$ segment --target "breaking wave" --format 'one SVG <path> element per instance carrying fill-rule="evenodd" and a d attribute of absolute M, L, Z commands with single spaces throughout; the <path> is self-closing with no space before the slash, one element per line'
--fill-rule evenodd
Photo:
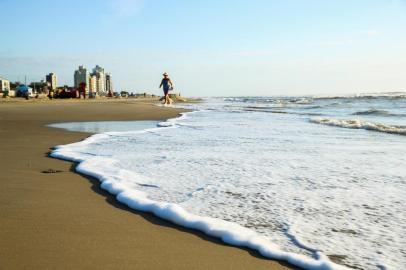
<path fill-rule="evenodd" d="M 386 133 L 402 135 L 406 135 L 406 126 L 388 125 L 389 124 L 376 123 L 365 121 L 357 119 L 345 119 L 323 118 L 312 118 L 309 122 L 320 124 L 339 127 L 355 129 L 362 129 L 369 130 Z"/>
<path fill-rule="evenodd" d="M 353 113 L 353 115 L 375 115 L 387 116 L 391 116 L 395 115 L 388 112 L 388 111 L 376 109 L 368 109 L 370 110 L 362 111 L 361 111 Z"/>
<path fill-rule="evenodd" d="M 390 113 L 389 111 L 376 109 L 368 109 L 370 110 L 360 111 L 356 112 L 351 115 L 368 115 L 385 116 L 394 116 L 396 117 L 405 116 L 405 114 L 400 114 Z"/>

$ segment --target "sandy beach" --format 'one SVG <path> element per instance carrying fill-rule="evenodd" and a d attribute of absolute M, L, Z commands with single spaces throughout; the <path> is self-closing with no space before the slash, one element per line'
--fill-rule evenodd
<path fill-rule="evenodd" d="M 131 100 L 52 100 L 54 101 L 0 102 L 0 132 L 1 136 L 0 151 L 0 269 L 294 269 L 286 264 L 264 258 L 254 251 L 229 246 L 216 239 L 208 237 L 201 233 L 176 226 L 157 218 L 150 214 L 134 211 L 116 201 L 114 197 L 101 189 L 97 180 L 75 173 L 73 163 L 48 157 L 49 152 L 53 146 L 74 142 L 91 135 L 87 133 L 72 132 L 46 127 L 49 123 L 81 121 L 142 120 L 162 120 L 177 116 L 181 110 L 154 106 L 147 102 Z M 43 173 L 49 170 L 60 172 L 54 173 Z"/>

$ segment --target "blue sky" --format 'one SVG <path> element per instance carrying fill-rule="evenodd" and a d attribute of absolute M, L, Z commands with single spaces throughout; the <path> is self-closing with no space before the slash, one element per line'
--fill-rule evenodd
<path fill-rule="evenodd" d="M 0 76 L 13 80 L 23 80 L 25 74 L 31 80 L 42 80 L 47 72 L 57 72 L 61 84 L 73 84 L 73 72 L 80 63 L 92 69 L 97 63 L 112 73 L 115 90 L 146 91 L 159 94 L 158 87 L 163 71 L 169 72 L 177 90 L 187 96 L 240 95 L 282 95 L 321 94 L 390 91 L 406 91 L 406 0 L 222 0 L 191 1 L 187 0 L 118 0 L 56 1 L 0 0 Z"/>

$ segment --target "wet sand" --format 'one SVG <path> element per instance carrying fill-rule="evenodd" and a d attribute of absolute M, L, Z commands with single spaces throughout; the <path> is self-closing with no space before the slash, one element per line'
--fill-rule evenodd
<path fill-rule="evenodd" d="M 229 246 L 216 239 L 206 236 L 201 233 L 176 226 L 155 217 L 151 214 L 134 211 L 116 201 L 114 197 L 99 188 L 99 182 L 95 179 L 74 173 L 74 163 L 47 157 L 52 146 L 78 141 L 90 135 L 86 133 L 72 132 L 46 127 L 49 123 L 81 121 L 142 120 L 161 120 L 177 116 L 180 110 L 154 106 L 145 102 L 130 100 L 90 100 L 86 101 L 60 100 L 52 101 L 38 101 L 0 102 L 0 269 L 293 269 L 285 264 L 263 258 L 254 251 Z M 50 170 L 57 173 L 43 173 Z"/>

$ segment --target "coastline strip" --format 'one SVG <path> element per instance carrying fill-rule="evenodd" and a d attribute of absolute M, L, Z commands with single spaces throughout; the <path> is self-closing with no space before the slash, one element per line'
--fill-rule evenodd
<path fill-rule="evenodd" d="M 195 231 L 182 228 L 148 214 L 132 210 L 116 201 L 114 197 L 100 188 L 98 180 L 73 173 L 75 164 L 47 157 L 47 153 L 52 146 L 77 142 L 91 134 L 80 133 L 45 127 L 46 124 L 58 122 L 124 120 L 162 120 L 176 116 L 181 110 L 163 108 L 139 102 L 122 101 L 100 102 L 72 102 L 54 101 L 42 103 L 0 104 L 0 131 L 2 135 L 0 166 L 1 173 L 0 188 L 0 217 L 2 226 L 0 232 L 0 268 L 9 269 L 106 269 L 110 268 L 135 269 L 296 269 L 286 264 L 264 258 L 249 249 L 231 247 L 218 240 Z"/>

